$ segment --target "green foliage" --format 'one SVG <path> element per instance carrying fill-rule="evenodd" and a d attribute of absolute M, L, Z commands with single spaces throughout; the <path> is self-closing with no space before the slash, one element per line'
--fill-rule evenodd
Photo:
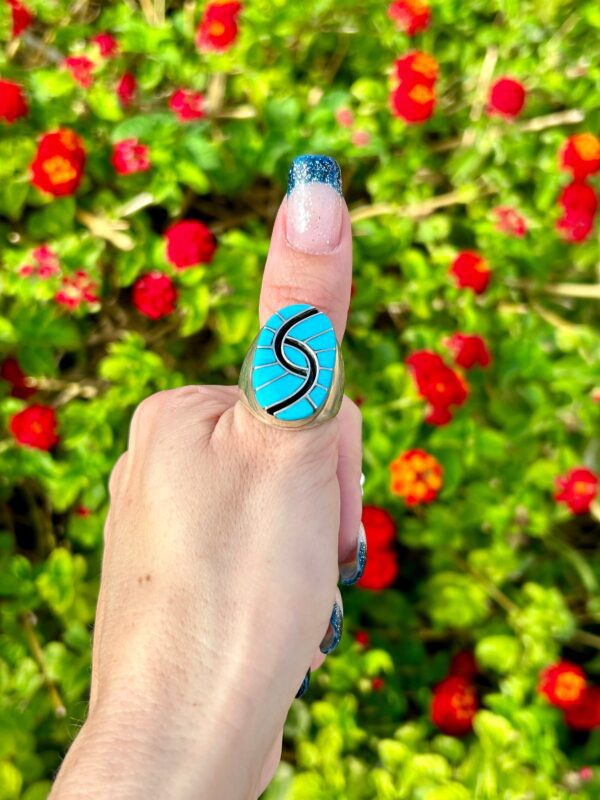
<path fill-rule="evenodd" d="M 190 383 L 233 383 L 256 329 L 258 289 L 273 219 L 291 158 L 302 152 L 325 152 L 340 160 L 355 233 L 355 288 L 344 347 L 348 395 L 363 399 L 365 502 L 386 507 L 397 522 L 401 575 L 394 587 L 378 592 L 355 588 L 344 591 L 345 633 L 339 648 L 313 676 L 309 693 L 292 707 L 285 730 L 284 758 L 265 800 L 592 800 L 600 795 L 600 732 L 575 734 L 535 691 L 540 670 L 561 655 L 584 665 L 592 683 L 600 681 L 599 511 L 577 518 L 553 501 L 554 478 L 580 463 L 598 471 L 600 407 L 592 393 L 600 384 L 597 237 L 569 246 L 556 235 L 557 197 L 566 180 L 557 167 L 557 153 L 568 134 L 600 129 L 600 66 L 591 58 L 600 33 L 600 12 L 594 0 L 436 0 L 431 27 L 413 43 L 388 19 L 386 0 L 245 1 L 236 45 L 223 54 L 198 53 L 193 40 L 203 5 L 167 3 L 165 21 L 149 19 L 122 0 L 97 5 L 31 1 L 36 25 L 0 55 L 3 76 L 24 84 L 30 108 L 28 117 L 0 128 L 0 235 L 3 245 L 0 357 L 16 356 L 37 390 L 35 401 L 52 405 L 58 413 L 60 444 L 50 453 L 17 446 L 8 432 L 9 419 L 30 402 L 10 396 L 10 385 L 0 380 L 0 495 L 3 506 L 0 545 L 0 800 L 41 800 L 85 714 L 89 688 L 90 650 L 110 470 L 124 447 L 133 408 L 151 392 Z M 480 334 L 492 350 L 492 366 L 469 373 L 470 397 L 448 426 L 432 427 L 403 362 L 409 353 L 425 347 L 444 354 L 443 339 L 457 331 Z M 476 681 L 482 705 L 471 734 L 462 740 L 441 734 L 430 721 L 431 688 L 446 675 L 451 655 L 464 648 L 474 650 L 482 672 Z M 36 190 L 27 178 L 37 136 L 60 125 L 74 128 L 89 152 L 84 179 L 75 196 L 52 199 Z M 407 126 L 388 111 L 389 75 L 393 60 L 415 46 L 434 54 L 440 64 L 437 113 L 423 126 Z M 444 486 L 435 503 L 410 509 L 389 491 L 389 462 L 411 447 L 431 452 L 443 466 Z M 171 220 L 192 215 L 203 219 L 216 232 L 219 248 L 211 264 L 175 274 L 165 259 L 163 232 Z M 56 252 L 66 275 L 83 268 L 99 286 L 99 303 L 69 311 L 54 301 L 58 281 L 23 277 L 20 270 L 42 242 Z M 486 116 L 483 106 L 482 66 L 496 52 L 495 75 L 514 74 L 529 90 L 525 111 L 513 124 Z M 133 282 L 151 269 L 173 276 L 180 296 L 174 316 L 154 322 L 142 317 L 130 302 Z M 91 89 L 80 88 L 56 57 L 91 51 L 90 38 L 101 30 L 113 32 L 121 49 L 116 59 L 99 59 Z M 447 268 L 461 248 L 481 251 L 494 271 L 489 290 L 479 297 L 454 287 Z M 113 143 L 133 136 L 150 147 L 151 167 L 146 173 L 119 177 L 109 162 Z M 180 86 L 206 93 L 209 111 L 203 120 L 181 124 L 167 107 L 168 96 Z M 491 209 L 513 205 L 525 216 L 530 231 L 520 240 L 498 231 Z M 114 89 L 125 70 L 136 73 L 140 93 L 130 108 L 121 107 Z M 351 129 L 336 122 L 336 112 L 347 106 L 355 117 Z M 365 650 L 352 640 L 359 627 L 370 632 L 371 646 Z M 596 767 L 590 782 L 577 773 L 582 766 Z M 356 130 L 370 134 L 366 145 L 352 142 Z M 3 18 L 0 35 L 11 38 Z"/>

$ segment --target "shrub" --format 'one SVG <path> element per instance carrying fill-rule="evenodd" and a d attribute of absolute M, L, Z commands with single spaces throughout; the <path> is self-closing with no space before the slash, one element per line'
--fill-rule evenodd
<path fill-rule="evenodd" d="M 345 590 L 345 635 L 288 716 L 283 762 L 265 797 L 436 800 L 597 797 L 600 790 L 600 643 L 598 462 L 600 410 L 600 351 L 595 176 L 600 168 L 598 67 L 590 58 L 599 35 L 600 17 L 594 0 L 539 1 L 421 0 L 324 0 L 165 4 L 146 0 L 137 12 L 123 0 L 100 4 L 11 0 L 2 5 L 3 54 L 0 87 L 0 233 L 4 245 L 0 326 L 2 443 L 1 476 L 0 799 L 40 800 L 85 714 L 90 674 L 90 643 L 98 581 L 109 471 L 125 445 L 130 414 L 145 395 L 189 382 L 232 383 L 257 328 L 257 293 L 272 223 L 290 160 L 301 152 L 325 152 L 340 160 L 355 233 L 355 281 L 345 349 L 348 393 L 360 403 L 364 419 L 365 524 L 373 549 L 359 588 Z"/>

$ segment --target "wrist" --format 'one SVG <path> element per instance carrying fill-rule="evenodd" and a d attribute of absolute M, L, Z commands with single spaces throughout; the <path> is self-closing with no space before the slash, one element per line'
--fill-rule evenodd
<path fill-rule="evenodd" d="M 131 703 L 116 708 L 112 702 L 108 707 L 97 706 L 88 718 L 66 756 L 51 795 L 51 800 L 75 800 L 84 796 L 90 800 L 139 800 L 156 797 L 166 800 L 194 800 L 199 797 L 218 797 L 224 800 L 256 800 L 254 789 L 259 778 L 260 761 L 252 751 L 253 739 L 252 732 L 232 723 L 231 719 L 217 719 L 213 714 L 196 714 L 194 723 L 178 709 L 168 709 L 149 704 L 142 710 Z"/>

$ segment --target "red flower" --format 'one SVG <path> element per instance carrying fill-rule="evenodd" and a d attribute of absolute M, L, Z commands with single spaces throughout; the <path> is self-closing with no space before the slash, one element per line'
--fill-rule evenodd
<path fill-rule="evenodd" d="M 117 40 L 109 33 L 100 33 L 92 38 L 92 42 L 97 45 L 101 56 L 105 58 L 115 57 L 119 49 Z"/>
<path fill-rule="evenodd" d="M 473 680 L 479 673 L 479 667 L 472 651 L 467 650 L 463 650 L 456 653 L 451 660 L 449 671 L 449 676 L 459 676 L 468 680 Z"/>
<path fill-rule="evenodd" d="M 1 362 L 0 369 L 0 377 L 11 385 L 10 396 L 22 399 L 26 399 L 35 393 L 36 389 L 26 384 L 26 376 L 16 358 L 12 357 L 8 357 Z"/>
<path fill-rule="evenodd" d="M 403 82 L 391 92 L 390 101 L 393 114 L 402 119 L 408 124 L 415 124 L 424 122 L 432 116 L 435 107 L 436 99 L 433 88 L 421 83 L 412 84 L 408 82 Z"/>
<path fill-rule="evenodd" d="M 355 640 L 361 647 L 366 648 L 370 645 L 370 638 L 368 632 L 363 630 L 358 630 L 355 635 Z"/>
<path fill-rule="evenodd" d="M 598 208 L 598 199 L 594 188 L 590 185 L 583 181 L 573 181 L 562 189 L 558 202 L 566 212 L 571 211 L 579 211 L 586 212 L 593 216 L 596 212 Z"/>
<path fill-rule="evenodd" d="M 137 81 L 135 77 L 132 73 L 125 73 L 120 79 L 117 85 L 116 90 L 120 103 L 123 107 L 128 107 L 133 101 L 137 88 Z"/>
<path fill-rule="evenodd" d="M 111 161 L 116 172 L 121 175 L 133 174 L 138 172 L 147 171 L 150 167 L 149 152 L 149 148 L 134 138 L 122 140 L 114 144 Z"/>
<path fill-rule="evenodd" d="M 242 4 L 236 0 L 226 0 L 222 2 L 209 2 L 204 11 L 203 16 L 197 31 L 196 42 L 197 47 L 202 50 L 211 50 L 219 52 L 224 52 L 232 46 L 238 35 L 238 16 L 242 8 Z"/>
<path fill-rule="evenodd" d="M 440 425 L 446 424 L 452 419 L 449 407 L 453 405 L 460 406 L 465 402 L 468 396 L 468 385 L 462 376 L 444 363 L 441 357 L 430 351 L 425 350 L 415 352 L 406 360 L 420 395 L 428 401 L 431 408 L 426 420 L 429 424 Z"/>
<path fill-rule="evenodd" d="M 70 72 L 74 80 L 83 88 L 89 88 L 93 81 L 92 73 L 95 66 L 94 62 L 84 56 L 72 56 L 64 59 L 63 64 Z"/>
<path fill-rule="evenodd" d="M 581 467 L 570 470 L 565 476 L 559 476 L 556 480 L 557 491 L 555 495 L 556 500 L 565 504 L 576 514 L 584 514 L 588 512 L 592 503 L 598 494 L 599 479 L 591 470 Z"/>
<path fill-rule="evenodd" d="M 451 736 L 460 737 L 466 735 L 472 731 L 474 717 L 478 709 L 478 700 L 476 690 L 472 683 L 466 678 L 458 676 L 450 676 L 445 679 L 434 688 L 431 709 L 431 718 L 434 724 L 444 733 Z"/>
<path fill-rule="evenodd" d="M 10 423 L 10 430 L 15 440 L 18 444 L 42 450 L 48 451 L 58 442 L 57 429 L 57 418 L 53 408 L 42 405 L 33 405 L 26 408 L 12 417 Z"/>
<path fill-rule="evenodd" d="M 592 686 L 585 689 L 579 702 L 565 710 L 564 715 L 565 723 L 571 728 L 576 730 L 589 731 L 594 729 L 600 727 L 600 687 Z"/>
<path fill-rule="evenodd" d="M 418 84 L 433 88 L 438 76 L 439 65 L 436 59 L 429 54 L 422 51 L 413 51 L 408 54 L 396 60 L 394 67 L 394 75 L 398 80 L 410 85 L 414 85 Z"/>
<path fill-rule="evenodd" d="M 82 141 L 72 130 L 65 128 L 53 132 L 44 134 L 39 141 L 35 158 L 31 166 L 31 178 L 33 185 L 42 190 L 55 196 L 63 196 L 73 194 L 76 190 L 82 178 L 86 159 L 86 152 Z"/>
<path fill-rule="evenodd" d="M 153 320 L 157 320 L 172 313 L 176 307 L 177 292 L 172 280 L 167 275 L 154 271 L 139 277 L 134 284 L 132 297 L 134 305 L 140 313 Z"/>
<path fill-rule="evenodd" d="M 575 180 L 582 180 L 600 170 L 600 139 L 591 133 L 587 132 L 569 137 L 561 149 L 559 155 L 560 168 L 571 172 Z"/>
<path fill-rule="evenodd" d="M 482 337 L 475 335 L 456 333 L 445 341 L 446 346 L 453 353 L 455 363 L 460 366 L 466 369 L 470 369 L 477 364 L 482 367 L 487 367 L 491 361 L 491 357 L 485 341 Z"/>
<path fill-rule="evenodd" d="M 399 566 L 396 552 L 390 549 L 381 549 L 369 554 L 365 565 L 363 574 L 356 585 L 362 588 L 378 591 L 389 587 L 394 583 L 399 573 Z"/>
<path fill-rule="evenodd" d="M 538 691 L 546 697 L 550 703 L 563 710 L 570 708 L 579 703 L 586 688 L 587 682 L 584 671 L 577 665 L 567 661 L 561 661 L 548 667 L 541 673 L 538 687 Z"/>
<path fill-rule="evenodd" d="M 335 116 L 337 121 L 340 126 L 350 128 L 354 123 L 354 116 L 352 112 L 349 108 L 344 108 L 337 109 Z"/>
<path fill-rule="evenodd" d="M 474 251 L 462 251 L 455 257 L 449 273 L 454 277 L 459 288 L 470 288 L 477 294 L 482 294 L 486 289 L 489 283 L 491 276 L 491 271 L 487 263 L 480 254 Z"/>
<path fill-rule="evenodd" d="M 487 111 L 488 115 L 498 115 L 508 119 L 513 119 L 517 117 L 521 111 L 525 101 L 526 93 L 523 84 L 517 80 L 507 77 L 501 77 L 491 87 Z"/>
<path fill-rule="evenodd" d="M 584 241 L 592 233 L 594 222 L 594 215 L 584 210 L 570 210 L 565 212 L 561 218 L 556 223 L 556 228 L 558 232 L 565 241 L 572 243 L 578 243 Z"/>
<path fill-rule="evenodd" d="M 0 119 L 9 124 L 13 124 L 18 119 L 24 116 L 28 113 L 28 105 L 22 87 L 18 84 L 11 81 L 0 79 Z"/>
<path fill-rule="evenodd" d="M 27 8 L 18 0 L 8 0 L 8 4 L 10 5 L 12 14 L 12 38 L 18 37 L 22 32 L 28 28 L 33 20 L 33 16 Z"/>
<path fill-rule="evenodd" d="M 367 541 L 367 548 L 369 555 L 376 551 L 388 549 L 395 542 L 396 534 L 396 526 L 394 521 L 390 514 L 384 509 L 376 506 L 370 506 L 368 505 L 363 507 L 362 516 L 362 522 L 365 529 Z"/>
<path fill-rule="evenodd" d="M 165 233 L 167 260 L 178 269 L 183 269 L 200 264 L 207 264 L 212 261 L 216 248 L 216 241 L 211 231 L 201 222 L 194 220 L 183 220 L 173 224 Z"/>
<path fill-rule="evenodd" d="M 404 32 L 411 37 L 424 30 L 428 27 L 430 20 L 431 10 L 428 4 L 422 0 L 393 0 L 388 9 L 388 16 L 395 21 L 398 29 Z"/>
<path fill-rule="evenodd" d="M 383 689 L 385 685 L 385 681 L 383 678 L 376 676 L 371 679 L 371 686 L 373 691 L 378 692 Z"/>
<path fill-rule="evenodd" d="M 56 275 L 60 274 L 60 262 L 57 254 L 46 245 L 42 245 L 32 250 L 32 258 L 36 264 L 25 264 L 19 269 L 20 276 L 27 277 L 34 275 L 39 278 L 45 280 Z"/>
<path fill-rule="evenodd" d="M 523 216 L 518 213 L 515 209 L 508 207 L 504 207 L 498 206 L 493 211 L 496 217 L 496 226 L 499 231 L 518 238 L 523 238 L 527 232 L 527 223 Z"/>
<path fill-rule="evenodd" d="M 204 118 L 204 97 L 201 93 L 183 89 L 178 89 L 174 91 L 169 100 L 169 108 L 175 113 L 179 120 L 183 122 L 193 120 Z"/>
<path fill-rule="evenodd" d="M 78 270 L 72 276 L 63 278 L 60 289 L 55 296 L 55 301 L 60 305 L 70 310 L 76 310 L 82 303 L 93 304 L 100 301 L 97 295 L 98 285 L 84 270 Z"/>
<path fill-rule="evenodd" d="M 442 478 L 443 474 L 442 467 L 434 457 L 421 449 L 412 449 L 401 454 L 390 464 L 391 476 L 391 489 L 392 493 L 402 497 L 409 506 L 433 502 L 443 485 Z"/>

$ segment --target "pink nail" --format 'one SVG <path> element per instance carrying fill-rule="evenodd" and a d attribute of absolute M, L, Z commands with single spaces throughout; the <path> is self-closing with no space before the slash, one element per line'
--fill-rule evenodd
<path fill-rule="evenodd" d="M 342 222 L 342 209 L 341 180 L 339 167 L 334 160 L 324 156 L 301 156 L 292 163 L 289 176 L 286 215 L 286 236 L 291 248 L 311 254 L 320 254 L 329 253 L 337 247 L 340 241 Z"/>

